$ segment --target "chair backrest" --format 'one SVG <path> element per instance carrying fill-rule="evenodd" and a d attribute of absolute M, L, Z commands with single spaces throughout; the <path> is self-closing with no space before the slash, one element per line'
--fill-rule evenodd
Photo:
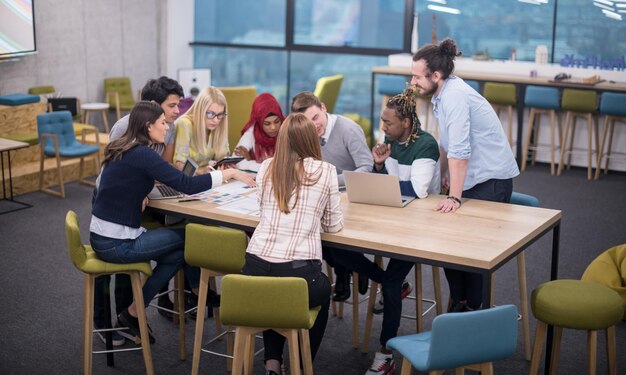
<path fill-rule="evenodd" d="M 87 260 L 86 250 L 80 238 L 80 234 L 77 216 L 75 212 L 71 210 L 67 212 L 65 222 L 65 228 L 67 244 L 70 257 L 74 265 L 81 271 Z"/>
<path fill-rule="evenodd" d="M 314 92 L 314 95 L 318 97 L 321 102 L 325 104 L 326 109 L 329 113 L 333 113 L 335 111 L 335 107 L 341 87 L 343 79 L 343 75 L 333 75 L 335 76 L 322 77 L 318 79 Z"/>
<path fill-rule="evenodd" d="M 117 92 L 119 96 L 120 105 L 121 109 L 131 109 L 135 104 L 135 100 L 133 92 L 131 86 L 131 82 L 129 78 L 125 77 L 115 77 L 113 78 L 108 78 L 104 79 L 105 98 L 110 106 L 110 107 L 114 109 L 116 108 L 116 104 L 112 96 L 109 97 L 108 93 L 113 92 Z"/>
<path fill-rule="evenodd" d="M 243 86 L 239 87 L 217 87 L 221 90 L 225 97 L 227 102 L 228 124 L 229 129 L 228 140 L 231 152 L 233 151 L 241 136 L 241 131 L 250 117 L 253 102 L 257 95 L 256 88 L 253 86 Z"/>
<path fill-rule="evenodd" d="M 561 108 L 565 111 L 571 111 L 581 113 L 595 113 L 597 109 L 597 94 L 595 91 L 571 89 L 563 89 Z"/>
<path fill-rule="evenodd" d="M 54 94 L 56 91 L 55 87 L 50 85 L 51 86 L 42 86 L 32 87 L 28 89 L 28 94 L 39 95 Z"/>
<path fill-rule="evenodd" d="M 59 147 L 70 147 L 78 144 L 74 131 L 71 113 L 68 111 L 60 111 L 56 112 L 50 112 L 37 115 L 37 126 L 40 143 L 42 134 L 55 134 L 57 135 Z M 55 155 L 54 143 L 52 139 L 46 138 L 44 141 L 44 150 L 47 155 Z"/>
<path fill-rule="evenodd" d="M 518 323 L 517 324 L 517 307 L 513 305 L 504 305 L 492 308 L 461 313 L 451 313 L 439 315 L 433 320 L 429 352 L 429 368 L 434 369 L 454 368 L 466 365 L 495 361 L 506 358 L 516 352 Z"/>
<path fill-rule="evenodd" d="M 244 231 L 228 228 L 203 225 L 191 223 L 186 226 L 184 257 L 187 264 L 225 274 L 232 273 L 240 273 L 245 263 L 245 255 L 247 247 L 247 237 Z"/>
<path fill-rule="evenodd" d="M 539 207 L 540 205 L 539 199 L 533 196 L 517 192 L 513 192 L 511 196 L 510 203 L 512 204 L 528 206 L 535 207 Z"/>
<path fill-rule="evenodd" d="M 626 321 L 626 244 L 622 244 L 611 248 L 605 251 L 593 260 L 588 266 L 580 279 L 584 281 L 595 282 L 607 286 L 619 294 L 623 301 L 624 311 L 623 320 Z"/>
<path fill-rule="evenodd" d="M 307 329 L 312 327 L 314 320 L 309 312 L 308 291 L 307 283 L 303 278 L 291 277 L 279 277 L 249 276 L 234 274 L 230 274 L 223 277 L 221 287 L 222 298 L 221 296 L 220 315 L 223 324 L 235 326 L 282 328 L 291 329 Z"/>

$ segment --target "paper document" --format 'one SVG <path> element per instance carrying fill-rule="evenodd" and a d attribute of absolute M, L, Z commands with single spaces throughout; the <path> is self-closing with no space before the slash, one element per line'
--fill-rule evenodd
<path fill-rule="evenodd" d="M 260 216 L 260 211 L 256 196 L 247 196 L 227 204 L 221 205 L 218 209 L 244 214 L 256 216 Z"/>

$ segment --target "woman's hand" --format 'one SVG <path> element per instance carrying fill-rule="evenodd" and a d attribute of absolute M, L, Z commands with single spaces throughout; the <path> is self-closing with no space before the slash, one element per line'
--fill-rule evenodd
<path fill-rule="evenodd" d="M 256 187 L 256 182 L 254 176 L 250 174 L 241 171 L 237 169 L 223 169 L 222 173 L 224 181 L 228 180 L 233 179 L 240 181 L 251 187 Z"/>
<path fill-rule="evenodd" d="M 246 148 L 242 146 L 239 146 L 234 149 L 234 154 L 236 154 L 242 157 L 246 160 L 250 160 L 251 159 L 250 157 L 249 150 Z"/>

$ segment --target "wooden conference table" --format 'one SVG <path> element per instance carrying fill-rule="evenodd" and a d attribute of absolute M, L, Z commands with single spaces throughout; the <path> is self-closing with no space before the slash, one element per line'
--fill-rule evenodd
<path fill-rule="evenodd" d="M 620 82 L 603 81 L 593 85 L 587 85 L 564 82 L 552 82 L 553 77 L 533 77 L 517 74 L 487 73 L 468 70 L 455 69 L 453 74 L 460 77 L 465 80 L 474 80 L 482 82 L 488 82 L 511 83 L 516 85 L 517 109 L 517 136 L 516 159 L 521 162 L 522 142 L 523 134 L 524 112 L 525 107 L 520 103 L 524 103 L 525 87 L 529 85 L 548 86 L 562 88 L 571 88 L 587 90 L 622 92 L 626 92 L 626 83 Z M 374 120 L 375 87 L 376 77 L 378 74 L 389 75 L 411 76 L 411 67 L 380 66 L 372 68 L 371 90 L 370 94 L 371 108 L 372 138 L 374 133 L 375 125 L 379 122 Z M 406 79 L 410 82 L 410 77 Z"/>

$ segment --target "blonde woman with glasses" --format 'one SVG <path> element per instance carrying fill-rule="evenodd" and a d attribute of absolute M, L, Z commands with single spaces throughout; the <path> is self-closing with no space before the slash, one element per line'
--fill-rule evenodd
<path fill-rule="evenodd" d="M 174 159 L 174 165 L 181 170 L 187 159 L 191 159 L 199 165 L 198 174 L 204 174 L 210 172 L 216 160 L 228 155 L 229 151 L 228 140 L 228 122 L 227 105 L 225 97 L 219 89 L 209 86 L 201 91 L 188 111 L 176 121 L 176 137 Z"/>

